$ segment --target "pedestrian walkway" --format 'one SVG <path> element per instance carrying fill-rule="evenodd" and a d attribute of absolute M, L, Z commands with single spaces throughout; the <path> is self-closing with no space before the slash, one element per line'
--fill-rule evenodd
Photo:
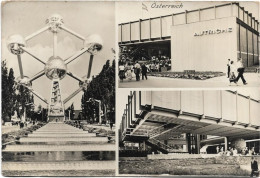
<path fill-rule="evenodd" d="M 242 80 L 238 81 L 237 85 L 233 83 L 231 84 L 230 85 L 229 79 L 225 76 L 217 77 L 205 80 L 179 79 L 181 78 L 160 77 L 148 76 L 148 80 L 142 80 L 138 81 L 134 80 L 128 81 L 130 80 L 124 80 L 124 82 L 120 82 L 118 79 L 118 84 L 120 88 L 192 88 L 201 88 L 201 87 L 205 88 L 226 87 L 230 88 L 241 87 L 259 87 L 260 85 L 260 74 L 256 73 L 245 73 L 244 76 L 248 84 L 247 85 L 243 85 Z"/>
<path fill-rule="evenodd" d="M 8 145 L 2 151 L 3 162 L 2 163 L 2 174 L 5 176 L 37 176 L 42 173 L 47 176 L 49 171 L 57 171 L 58 176 L 65 176 L 61 170 L 68 171 L 75 171 L 75 175 L 86 176 L 90 176 L 86 170 L 91 170 L 91 176 L 96 175 L 102 175 L 102 173 L 106 173 L 106 175 L 115 175 L 116 164 L 115 159 L 115 144 L 108 143 L 108 137 L 97 137 L 95 133 L 90 133 L 63 123 L 50 122 L 49 123 L 30 134 L 26 137 L 20 138 L 19 143 L 18 144 Z M 79 174 L 76 173 L 80 170 Z"/>

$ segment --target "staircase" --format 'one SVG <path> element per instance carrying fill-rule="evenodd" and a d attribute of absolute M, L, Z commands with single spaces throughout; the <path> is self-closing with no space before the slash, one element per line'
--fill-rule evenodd
<path fill-rule="evenodd" d="M 167 123 L 167 124 L 161 126 L 154 129 L 150 131 L 149 132 L 149 137 L 151 138 L 155 138 L 162 135 L 163 134 L 165 134 L 170 131 L 174 128 L 180 127 L 179 126 L 179 125 L 171 123 Z"/>
<path fill-rule="evenodd" d="M 167 153 L 171 152 L 172 148 L 170 146 L 166 145 L 160 141 L 153 138 L 149 138 L 146 142 L 146 144 L 152 148 L 157 150 L 165 154 L 169 154 Z"/>
<path fill-rule="evenodd" d="M 97 137 L 96 134 L 87 132 L 69 125 L 59 122 L 51 122 L 30 134 L 26 137 L 20 138 L 18 144 L 7 145 L 5 149 L 2 150 L 2 174 L 5 176 L 114 176 L 116 168 L 115 155 L 115 144 L 109 143 L 107 137 Z"/>

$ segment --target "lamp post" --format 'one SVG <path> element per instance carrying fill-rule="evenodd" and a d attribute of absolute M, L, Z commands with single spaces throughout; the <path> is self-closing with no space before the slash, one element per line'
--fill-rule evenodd
<path fill-rule="evenodd" d="M 98 102 L 99 106 L 99 123 L 101 126 L 102 122 L 102 117 L 100 117 L 104 114 L 103 113 L 101 109 L 101 100 L 98 100 L 93 98 L 89 98 L 89 100 L 87 102 L 95 101 Z"/>

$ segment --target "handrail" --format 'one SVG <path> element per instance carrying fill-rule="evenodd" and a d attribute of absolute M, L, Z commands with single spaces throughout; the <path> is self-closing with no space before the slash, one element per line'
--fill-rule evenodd
<path fill-rule="evenodd" d="M 168 151 L 173 149 L 173 148 L 165 144 L 160 141 L 153 138 L 150 138 L 149 141 L 150 142 L 153 144 L 158 146 L 159 147 L 163 148 L 163 149 Z M 158 144 L 159 142 L 159 146 Z"/>

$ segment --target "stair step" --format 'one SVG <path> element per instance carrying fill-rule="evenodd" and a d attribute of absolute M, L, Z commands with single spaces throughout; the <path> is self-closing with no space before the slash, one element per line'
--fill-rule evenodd
<path fill-rule="evenodd" d="M 88 133 L 72 134 L 64 134 L 60 133 L 52 134 L 40 134 L 34 133 L 36 134 L 32 133 L 34 134 L 29 134 L 28 137 L 33 137 L 46 138 L 53 137 L 51 138 L 59 137 L 57 138 L 62 137 L 76 138 L 81 137 L 94 137 L 97 135 L 94 133 Z"/>
<path fill-rule="evenodd" d="M 77 176 L 81 177 L 92 176 L 100 176 L 110 177 L 115 176 L 115 170 L 111 170 L 113 169 L 109 170 L 34 170 L 26 171 L 22 170 L 16 171 L 18 170 L 12 171 L 4 170 L 2 171 L 2 175 L 8 177 L 27 177 L 31 176 L 36 177 L 55 177 L 59 176 L 66 177 L 73 177 Z"/>
<path fill-rule="evenodd" d="M 116 161 L 68 161 L 66 162 L 18 162 L 2 162 L 2 171 L 7 170 L 30 171 L 29 170 L 35 171 L 33 170 L 115 170 L 116 166 Z"/>
<path fill-rule="evenodd" d="M 32 133 L 35 134 L 86 134 L 89 132 L 79 131 L 61 131 L 57 132 L 49 131 L 36 131 Z"/>
<path fill-rule="evenodd" d="M 106 142 L 108 141 L 107 137 L 78 137 L 75 139 L 76 138 L 63 137 L 59 137 L 41 138 L 25 137 L 24 138 L 20 138 L 20 140 L 18 140 L 22 143 L 29 142 L 40 142 L 38 143 L 43 142 Z"/>
<path fill-rule="evenodd" d="M 75 145 L 7 145 L 5 149 L 1 151 L 6 152 L 25 152 L 42 151 L 114 151 L 115 149 L 115 144 L 93 144 L 87 145 L 89 144 L 81 145 L 77 145 L 73 144 Z"/>

